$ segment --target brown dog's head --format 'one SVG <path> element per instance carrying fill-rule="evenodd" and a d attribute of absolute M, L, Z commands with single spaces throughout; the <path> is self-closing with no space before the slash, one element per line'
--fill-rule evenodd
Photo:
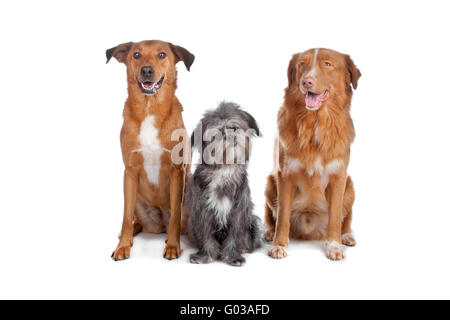
<path fill-rule="evenodd" d="M 166 42 L 155 40 L 145 41 L 137 43 L 130 42 L 122 44 L 110 49 L 106 50 L 107 64 L 113 56 L 118 61 L 126 64 L 127 68 L 128 80 L 129 86 L 134 85 L 145 95 L 154 95 L 163 86 L 165 81 L 171 83 L 176 80 L 176 70 L 175 66 L 178 61 L 183 61 L 188 71 L 195 59 L 194 55 L 184 48 Z"/>
<path fill-rule="evenodd" d="M 311 49 L 302 53 L 294 54 L 290 62 L 288 69 L 288 77 L 289 83 L 288 90 L 300 90 L 301 95 L 304 95 L 306 108 L 313 111 L 318 110 L 326 100 L 334 96 L 339 96 L 347 95 L 351 96 L 352 90 L 351 85 L 356 90 L 358 81 L 361 75 L 360 71 L 355 65 L 350 56 L 328 49 Z"/>

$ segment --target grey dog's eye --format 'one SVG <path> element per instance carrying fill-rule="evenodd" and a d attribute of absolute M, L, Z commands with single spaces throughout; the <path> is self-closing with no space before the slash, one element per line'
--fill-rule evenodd
<path fill-rule="evenodd" d="M 140 59 L 142 55 L 140 52 L 135 52 L 133 55 L 134 59 Z"/>

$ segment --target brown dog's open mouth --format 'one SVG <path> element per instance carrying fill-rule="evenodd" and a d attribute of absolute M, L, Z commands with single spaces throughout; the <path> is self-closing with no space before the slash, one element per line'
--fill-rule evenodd
<path fill-rule="evenodd" d="M 146 95 L 152 95 L 156 94 L 157 90 L 161 87 L 164 80 L 164 76 L 162 76 L 158 82 L 144 81 L 138 81 L 140 87 L 142 92 Z"/>
<path fill-rule="evenodd" d="M 324 101 L 328 98 L 329 94 L 329 90 L 328 89 L 323 92 L 324 93 L 318 94 L 308 91 L 305 97 L 306 108 L 309 110 L 313 111 L 318 110 Z"/>

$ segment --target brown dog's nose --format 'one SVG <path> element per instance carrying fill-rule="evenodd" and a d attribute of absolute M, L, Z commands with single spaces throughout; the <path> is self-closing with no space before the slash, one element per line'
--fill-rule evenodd
<path fill-rule="evenodd" d="M 153 67 L 149 66 L 146 66 L 141 68 L 141 76 L 142 78 L 146 78 L 152 76 L 154 72 L 154 71 Z"/>
<path fill-rule="evenodd" d="M 303 80 L 302 84 L 305 89 L 309 89 L 313 88 L 315 83 L 313 78 L 311 77 L 307 77 Z"/>

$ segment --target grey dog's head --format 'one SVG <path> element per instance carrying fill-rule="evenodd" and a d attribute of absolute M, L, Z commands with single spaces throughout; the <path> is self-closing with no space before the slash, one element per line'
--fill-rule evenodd
<path fill-rule="evenodd" d="M 193 150 L 198 150 L 202 156 L 201 162 L 212 165 L 229 164 L 244 164 L 248 161 L 250 152 L 250 138 L 257 136 L 261 136 L 259 128 L 255 119 L 247 112 L 241 109 L 241 107 L 235 103 L 229 102 L 221 102 L 217 108 L 206 112 L 192 134 L 191 139 Z"/>

